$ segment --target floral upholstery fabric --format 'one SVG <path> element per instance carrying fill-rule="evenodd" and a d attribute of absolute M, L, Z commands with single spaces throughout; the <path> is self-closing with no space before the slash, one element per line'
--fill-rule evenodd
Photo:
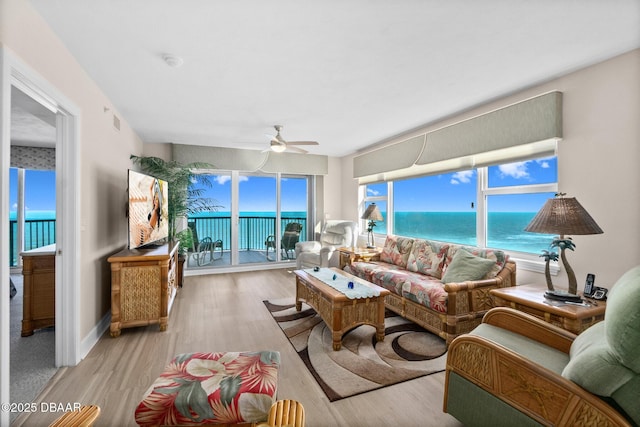
<path fill-rule="evenodd" d="M 508 259 L 507 255 L 502 251 L 436 242 L 423 239 L 412 239 L 395 236 L 387 236 L 383 250 L 380 256 L 380 261 L 358 262 L 345 266 L 345 271 L 391 291 L 412 301 L 443 313 L 447 312 L 448 295 L 441 280 L 445 273 L 447 267 L 458 250 L 463 248 L 472 255 L 492 260 L 496 263 L 486 275 L 486 279 L 493 278 L 502 270 Z"/>
<path fill-rule="evenodd" d="M 445 260 L 442 273 L 444 275 L 447 267 L 451 262 L 454 256 L 459 249 L 463 249 L 475 256 L 495 261 L 495 265 L 487 274 L 483 279 L 491 279 L 497 276 L 497 275 L 502 269 L 508 260 L 508 255 L 501 250 L 497 250 L 467 246 L 457 245 L 450 245 Z"/>
<path fill-rule="evenodd" d="M 446 306 L 447 294 L 442 283 L 439 279 L 422 274 L 423 273 L 412 272 L 396 265 L 387 263 L 380 261 L 374 261 L 370 262 L 355 262 L 350 265 L 345 266 L 345 271 L 348 272 L 397 294 L 437 311 L 442 312 L 446 312 Z"/>
<path fill-rule="evenodd" d="M 273 351 L 251 352 L 191 353 L 176 356 L 149 389 L 135 411 L 135 421 L 141 426 L 201 424 L 248 423 L 265 421 L 271 406 L 276 400 L 277 383 L 280 360 L 280 353 Z"/>
<path fill-rule="evenodd" d="M 441 278 L 442 274 L 443 264 L 449 248 L 448 244 L 424 240 L 415 240 L 410 252 L 407 264 L 407 268 L 409 271 L 422 273 L 437 278 Z"/>
<path fill-rule="evenodd" d="M 384 262 L 396 265 L 406 269 L 407 265 L 407 262 L 413 245 L 414 239 L 392 235 L 387 235 L 384 246 L 380 255 L 380 260 Z"/>

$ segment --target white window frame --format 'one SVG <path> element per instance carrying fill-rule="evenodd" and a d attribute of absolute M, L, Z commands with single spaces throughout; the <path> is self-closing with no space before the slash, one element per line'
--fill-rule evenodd
<path fill-rule="evenodd" d="M 493 187 L 489 188 L 488 179 L 488 165 L 472 169 L 477 172 L 476 223 L 476 244 L 480 247 L 487 247 L 487 225 L 488 221 L 487 202 L 488 196 L 497 195 L 509 195 L 543 193 L 558 193 L 558 182 L 539 184 Z M 383 196 L 368 196 L 366 190 L 367 185 L 375 185 L 375 183 L 361 185 L 361 202 L 359 206 L 359 218 L 363 214 L 366 204 L 372 202 L 385 202 L 387 207 L 387 233 L 394 229 L 393 181 L 387 181 L 387 194 Z M 530 253 L 505 249 L 517 263 L 519 268 L 537 272 L 544 272 L 544 264 L 538 255 Z M 560 266 L 553 262 L 550 266 L 551 274 L 557 275 Z M 366 230 L 366 221 L 361 219 L 361 230 Z M 382 235 L 374 232 L 374 236 L 381 237 Z"/>

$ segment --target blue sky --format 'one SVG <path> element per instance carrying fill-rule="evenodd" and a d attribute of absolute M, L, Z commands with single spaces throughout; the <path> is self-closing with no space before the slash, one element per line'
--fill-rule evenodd
<path fill-rule="evenodd" d="M 25 170 L 25 206 L 27 210 L 34 211 L 55 211 L 56 190 L 55 185 L 55 171 L 43 171 Z M 10 210 L 15 212 L 17 205 L 17 185 L 18 181 L 16 168 L 10 168 L 10 187 L 9 196 Z"/>
<path fill-rule="evenodd" d="M 244 212 L 276 212 L 276 181 L 274 177 L 251 176 L 240 176 L 240 191 L 239 211 Z M 281 184 L 281 193 L 282 211 L 306 211 L 307 185 L 306 179 L 300 178 L 283 178 Z M 206 196 L 216 200 L 223 208 L 219 209 L 220 212 L 227 212 L 231 210 L 231 182 L 230 175 L 212 175 L 213 188 L 207 190 Z"/>
<path fill-rule="evenodd" d="M 476 182 L 476 171 L 466 171 L 397 182 L 394 187 L 396 211 L 472 211 L 471 202 L 475 202 Z M 557 181 L 557 158 L 550 158 L 489 167 L 489 187 L 495 187 L 554 182 Z M 240 211 L 275 211 L 275 177 L 242 176 L 240 182 Z M 35 171 L 27 170 L 25 174 L 26 196 L 25 204 L 27 209 L 32 211 L 55 210 L 55 171 Z M 490 199 L 490 209 L 494 211 L 537 211 L 550 195 L 544 194 L 539 196 L 530 195 L 525 197 L 497 196 Z M 306 180 L 297 178 L 282 178 L 282 211 L 306 211 Z M 231 206 L 231 187 L 230 176 L 218 175 L 212 180 L 213 188 L 207 190 L 207 196 L 215 199 L 224 207 L 220 211 L 229 211 Z M 10 168 L 10 208 L 13 212 L 17 205 L 17 169 Z M 374 191 L 386 191 L 386 184 L 368 186 Z"/>
<path fill-rule="evenodd" d="M 399 181 L 394 183 L 394 209 L 399 212 L 416 211 L 439 211 L 446 212 L 473 211 L 472 203 L 476 203 L 477 179 L 477 172 L 473 170 Z M 557 182 L 557 158 L 550 158 L 519 162 L 489 167 L 489 188 L 532 184 Z M 546 194 L 519 196 L 491 196 L 488 203 L 490 211 L 517 212 L 537 212 L 544 202 L 553 195 Z M 386 183 L 368 186 L 369 195 L 383 195 L 386 191 Z"/>

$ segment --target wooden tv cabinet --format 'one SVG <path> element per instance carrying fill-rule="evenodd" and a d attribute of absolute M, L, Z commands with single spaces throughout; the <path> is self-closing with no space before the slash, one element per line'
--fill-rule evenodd
<path fill-rule="evenodd" d="M 153 248 L 129 249 L 124 249 L 108 258 L 111 268 L 111 313 L 110 336 L 119 337 L 122 328 L 144 326 L 158 323 L 161 331 L 165 331 L 168 324 L 168 319 L 178 286 L 176 274 L 177 270 L 178 242 Z"/>
<path fill-rule="evenodd" d="M 21 333 L 22 337 L 33 335 L 35 329 L 55 326 L 55 255 L 56 245 L 52 244 L 20 253 L 23 264 L 23 316 Z"/>

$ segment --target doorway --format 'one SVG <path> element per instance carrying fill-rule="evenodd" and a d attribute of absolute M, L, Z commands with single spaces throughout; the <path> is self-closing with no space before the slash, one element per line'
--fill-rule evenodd
<path fill-rule="evenodd" d="M 55 323 L 57 327 L 55 339 L 55 366 L 73 366 L 79 362 L 81 353 L 78 328 L 79 312 L 78 298 L 80 269 L 79 244 L 79 192 L 79 158 L 78 153 L 79 109 L 55 88 L 8 50 L 0 48 L 0 187 L 1 191 L 0 210 L 0 230 L 3 236 L 8 236 L 10 211 L 8 191 L 11 150 L 11 116 L 12 94 L 15 88 L 54 114 L 55 122 L 56 217 L 55 284 L 63 284 L 55 287 Z M 9 315 L 10 297 L 9 292 L 1 292 L 0 300 L 0 402 L 14 402 L 10 395 L 10 322 Z M 0 259 L 4 260 L 0 265 L 0 287 L 9 290 L 9 240 L 4 238 L 0 242 Z M 9 425 L 9 412 L 1 412 L 0 425 Z"/>

